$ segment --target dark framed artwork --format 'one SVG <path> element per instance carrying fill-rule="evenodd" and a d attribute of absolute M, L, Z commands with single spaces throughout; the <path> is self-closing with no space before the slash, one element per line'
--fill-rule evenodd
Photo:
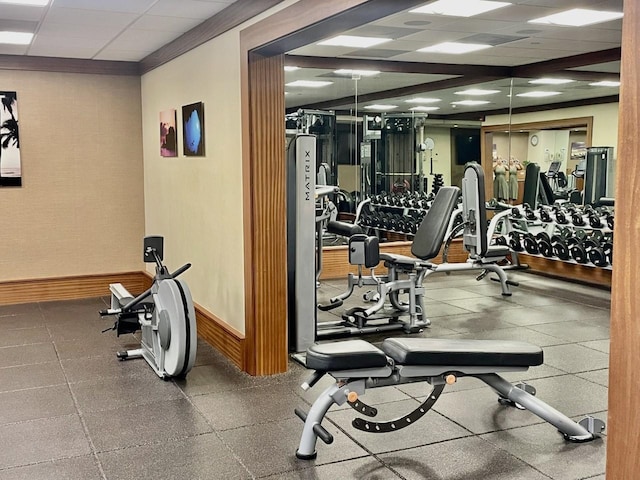
<path fill-rule="evenodd" d="M 205 156 L 204 114 L 204 106 L 202 102 L 198 102 L 193 104 L 187 105 L 182 107 L 183 146 L 183 152 L 185 156 Z"/>
<path fill-rule="evenodd" d="M 176 110 L 172 109 L 160 112 L 160 153 L 162 157 L 177 157 L 177 134 L 176 127 L 177 123 Z"/>
<path fill-rule="evenodd" d="M 22 186 L 21 169 L 21 163 L 19 145 L 18 112 L 17 92 L 13 91 L 0 91 L 0 186 Z"/>

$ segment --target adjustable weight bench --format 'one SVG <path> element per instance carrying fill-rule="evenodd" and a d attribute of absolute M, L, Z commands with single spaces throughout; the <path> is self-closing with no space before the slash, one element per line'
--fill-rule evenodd
<path fill-rule="evenodd" d="M 375 417 L 378 410 L 358 400 L 368 388 L 424 381 L 432 385 L 433 389 L 423 404 L 403 417 L 391 421 L 377 422 L 361 418 L 353 419 L 352 426 L 359 430 L 372 433 L 385 433 L 405 428 L 419 419 L 435 404 L 446 385 L 454 383 L 458 377 L 468 376 L 478 378 L 497 392 L 500 403 L 528 410 L 557 428 L 567 441 L 586 442 L 597 438 L 606 426 L 601 420 L 589 416 L 577 423 L 534 396 L 536 391 L 532 386 L 524 384 L 513 385 L 497 373 L 525 371 L 531 366 L 543 364 L 543 351 L 538 347 L 524 342 L 508 341 L 409 338 L 388 338 L 378 348 L 362 339 L 311 346 L 307 351 L 306 367 L 315 371 L 301 387 L 307 391 L 327 373 L 337 380 L 317 397 L 308 413 L 295 409 L 295 414 L 305 422 L 296 456 L 301 459 L 312 459 L 317 456 L 316 447 L 317 437 L 329 445 L 334 438 L 322 425 L 322 421 L 332 404 L 342 405 L 346 402 L 359 413 L 368 417 Z"/>

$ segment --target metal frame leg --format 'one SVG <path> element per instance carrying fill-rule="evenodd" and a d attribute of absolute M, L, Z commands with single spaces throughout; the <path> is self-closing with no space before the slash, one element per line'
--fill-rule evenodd
<path fill-rule="evenodd" d="M 509 287 L 507 282 L 508 278 L 506 274 L 502 268 L 498 265 L 494 264 L 486 264 L 481 267 L 497 274 L 502 290 L 502 296 L 511 296 L 512 294 Z"/>
<path fill-rule="evenodd" d="M 360 395 L 364 394 L 365 388 L 365 380 L 359 380 L 351 383 L 340 385 L 338 382 L 333 384 L 323 391 L 315 401 L 304 419 L 304 426 L 296 456 L 301 459 L 312 459 L 316 458 L 317 454 L 315 447 L 319 433 L 324 435 L 323 442 L 330 443 L 334 440 L 329 433 L 320 425 L 330 407 L 334 404 L 341 405 L 347 401 L 347 396 L 350 391 L 353 391 Z M 298 416 L 305 415 L 296 411 Z"/>
<path fill-rule="evenodd" d="M 497 374 L 480 374 L 474 376 L 493 388 L 497 392 L 502 396 L 522 406 L 529 411 L 549 423 L 555 426 L 568 440 L 576 442 L 586 441 L 594 439 L 597 436 L 590 432 L 582 426 L 547 404 L 523 390 L 516 387 Z"/>

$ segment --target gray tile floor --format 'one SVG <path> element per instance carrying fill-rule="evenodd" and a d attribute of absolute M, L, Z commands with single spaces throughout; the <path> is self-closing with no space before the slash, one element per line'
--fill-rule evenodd
<path fill-rule="evenodd" d="M 96 313 L 107 303 L 104 298 L 0 307 L 0 479 L 233 479 L 237 478 L 318 479 L 562 479 L 604 479 L 606 437 L 587 444 L 566 444 L 554 428 L 527 412 L 500 406 L 491 390 L 475 379 L 464 378 L 447 389 L 433 409 L 417 425 L 386 435 L 366 434 L 352 429 L 350 423 L 356 414 L 348 408 L 332 408 L 325 424 L 336 439 L 332 445 L 319 444 L 317 461 L 298 461 L 294 454 L 303 425 L 292 412 L 296 406 L 306 408 L 329 379 L 305 393 L 298 386 L 308 373 L 293 362 L 288 373 L 259 379 L 243 374 L 210 347 L 200 341 L 196 365 L 185 380 L 164 382 L 141 360 L 118 362 L 114 353 L 124 346 L 137 344 L 134 335 L 116 338 L 114 332 L 100 333 L 112 320 L 101 320 Z M 521 374 L 505 376 L 511 381 L 524 380 L 536 387 L 539 397 L 574 418 L 593 413 L 606 420 L 607 403 L 610 293 L 605 291 L 523 273 L 516 275 L 521 284 L 510 298 L 502 298 L 498 284 L 485 280 L 478 282 L 469 274 L 429 277 L 426 304 L 433 325 L 423 336 L 453 338 L 516 339 L 544 346 L 546 364 Z M 370 390 L 362 400 L 378 406 L 382 417 L 393 418 L 413 409 L 429 392 L 427 384 L 411 384 Z M 318 294 L 320 302 L 341 291 L 346 281 L 324 282 Z M 320 320 L 335 319 L 340 311 L 321 313 Z M 345 306 L 357 305 L 359 294 Z"/>

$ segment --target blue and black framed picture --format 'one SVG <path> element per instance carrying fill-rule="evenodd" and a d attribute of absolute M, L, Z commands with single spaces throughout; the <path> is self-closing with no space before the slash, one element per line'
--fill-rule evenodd
<path fill-rule="evenodd" d="M 182 107 L 183 144 L 183 152 L 185 156 L 205 156 L 204 119 L 204 104 L 201 102 L 191 104 Z"/>

